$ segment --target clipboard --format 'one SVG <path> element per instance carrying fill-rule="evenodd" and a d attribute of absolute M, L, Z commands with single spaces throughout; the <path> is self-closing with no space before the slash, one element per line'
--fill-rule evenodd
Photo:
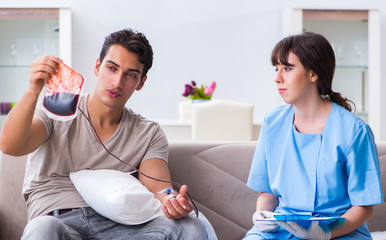
<path fill-rule="evenodd" d="M 274 214 L 273 217 L 269 217 L 262 219 L 255 219 L 255 221 L 267 221 L 269 222 L 284 221 L 304 222 L 319 221 L 321 225 L 328 224 L 336 220 L 341 219 L 339 216 L 327 217 L 316 217 L 306 214 L 308 215 L 302 214 Z"/>

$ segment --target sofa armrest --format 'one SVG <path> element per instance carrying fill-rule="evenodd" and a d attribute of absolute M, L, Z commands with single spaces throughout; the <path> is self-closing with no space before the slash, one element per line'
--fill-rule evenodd
<path fill-rule="evenodd" d="M 374 206 L 374 210 L 373 215 L 369 220 L 367 223 L 370 230 L 371 231 L 386 231 L 386 205 L 384 202 L 383 204 Z M 381 179 L 382 188 L 384 197 L 385 200 L 386 194 L 386 142 L 377 142 L 377 146 L 379 159 L 380 163 Z"/>
<path fill-rule="evenodd" d="M 0 153 L 0 223 L 0 239 L 16 240 L 21 238 L 22 233 L 27 222 L 27 210 L 25 202 L 22 196 L 22 188 L 27 156 L 19 157 L 14 157 Z"/>

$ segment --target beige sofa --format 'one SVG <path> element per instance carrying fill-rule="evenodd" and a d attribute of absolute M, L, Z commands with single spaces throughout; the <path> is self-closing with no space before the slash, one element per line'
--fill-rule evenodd
<path fill-rule="evenodd" d="M 242 142 L 238 143 L 170 143 L 170 158 L 169 163 L 173 180 L 188 185 L 190 193 L 194 199 L 199 209 L 211 222 L 220 240 L 232 240 L 241 239 L 252 226 L 251 216 L 254 211 L 257 193 L 247 188 L 245 183 L 248 177 L 249 170 L 256 143 L 252 142 Z M 27 221 L 25 204 L 21 196 L 21 191 L 26 157 L 16 158 L 0 154 L 0 240 L 7 240 L 20 239 L 24 227 Z M 371 231 L 386 231 L 386 204 L 375 206 L 374 216 L 368 222 Z M 383 190 L 386 194 L 386 142 L 377 143 L 381 165 Z"/>

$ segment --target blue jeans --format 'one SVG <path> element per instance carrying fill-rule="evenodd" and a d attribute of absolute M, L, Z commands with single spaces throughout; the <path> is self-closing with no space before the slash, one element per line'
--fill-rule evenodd
<path fill-rule="evenodd" d="M 178 220 L 170 220 L 163 216 L 157 218 L 149 222 L 138 225 L 123 225 L 110 220 L 98 214 L 91 207 L 85 207 L 61 215 L 56 217 L 52 216 L 40 216 L 35 218 L 28 223 L 23 233 L 22 240 L 38 240 L 72 240 L 105 239 L 151 240 L 160 239 L 176 240 L 179 239 L 184 240 L 195 239 L 193 240 L 207 239 L 204 227 L 197 218 L 190 216 L 186 218 Z"/>

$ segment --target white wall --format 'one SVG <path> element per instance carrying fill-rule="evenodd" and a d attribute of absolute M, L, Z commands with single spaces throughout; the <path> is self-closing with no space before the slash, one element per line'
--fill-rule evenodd
<path fill-rule="evenodd" d="M 176 119 L 178 115 L 177 102 L 186 100 L 181 95 L 184 89 L 184 84 L 194 80 L 198 83 L 208 84 L 212 81 L 216 81 L 218 86 L 213 98 L 226 98 L 256 103 L 255 117 L 260 119 L 267 110 L 279 104 L 279 99 L 276 94 L 273 82 L 273 69 L 270 65 L 270 52 L 275 42 L 279 39 L 280 29 L 280 12 L 277 5 L 272 5 L 262 9 L 252 1 L 247 1 L 243 3 L 231 1 L 133 1 L 129 4 L 122 1 L 109 1 L 109 4 L 93 4 L 91 12 L 89 1 L 76 1 L 72 2 L 73 16 L 73 63 L 74 67 L 82 70 L 88 80 L 87 86 L 91 89 L 94 83 L 93 78 L 92 67 L 98 54 L 105 35 L 112 31 L 129 26 L 144 32 L 149 39 L 154 49 L 154 67 L 150 70 L 147 83 L 144 88 L 133 96 L 128 105 L 137 111 L 152 119 Z M 106 14 L 106 9 L 111 9 L 112 14 Z M 261 101 L 266 103 L 262 106 L 258 106 Z"/>
<path fill-rule="evenodd" d="M 245 0 L 198 0 L 194 1 L 180 0 L 145 0 L 141 1 L 125 0 L 70 0 L 66 1 L 40 0 L 32 3 L 36 6 L 47 4 L 52 5 L 69 5 L 72 10 L 72 41 L 72 67 L 86 77 L 85 91 L 92 91 L 94 84 L 93 67 L 106 34 L 129 26 L 145 33 L 154 49 L 154 64 L 148 75 L 148 80 L 144 88 L 135 94 L 127 105 L 147 117 L 154 120 L 174 119 L 178 117 L 177 102 L 185 100 L 181 95 L 184 89 L 184 84 L 192 80 L 206 84 L 215 81 L 219 84 L 213 98 L 225 98 L 248 102 L 252 102 L 255 106 L 254 116 L 256 121 L 261 120 L 265 112 L 282 103 L 273 83 L 274 70 L 270 63 L 270 52 L 275 43 L 281 39 L 281 11 L 288 7 L 360 9 L 380 8 L 382 17 L 382 38 L 386 40 L 386 1 L 374 0 L 322 0 L 318 1 L 302 0 L 275 0 L 267 1 Z M 0 5 L 12 4 L 22 6 L 31 6 L 30 0 L 3 0 Z M 382 62 L 386 63 L 386 41 L 382 41 Z M 386 67 L 382 71 L 383 84 L 382 88 L 386 90 Z M 386 104 L 382 104 L 382 118 L 386 123 Z M 383 127 L 381 139 L 386 140 L 386 127 Z M 380 101 L 386 102 L 386 93 Z"/>

